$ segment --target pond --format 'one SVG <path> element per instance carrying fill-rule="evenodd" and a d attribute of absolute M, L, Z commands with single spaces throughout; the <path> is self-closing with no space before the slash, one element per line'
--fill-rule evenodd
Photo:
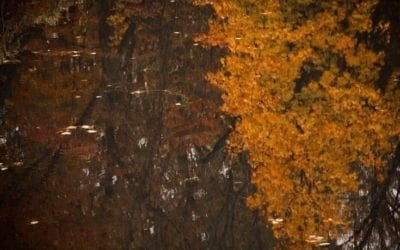
<path fill-rule="evenodd" d="M 1 99 L 0 150 L 1 154 L 0 193 L 1 249 L 205 249 L 209 248 L 268 249 L 273 243 L 271 234 L 254 211 L 246 207 L 245 198 L 252 190 L 249 180 L 249 167 L 243 155 L 240 159 L 231 159 L 224 150 L 231 118 L 219 111 L 220 91 L 203 79 L 206 72 L 217 68 L 221 51 L 203 48 L 194 41 L 194 35 L 207 30 L 207 21 L 212 13 L 209 8 L 194 7 L 189 3 L 160 2 L 134 6 L 138 10 L 121 47 L 112 47 L 102 33 L 107 34 L 101 11 L 102 6 L 95 4 L 82 7 L 87 13 L 84 21 L 76 5 L 69 7 L 65 22 L 57 26 L 47 26 L 43 30 L 31 29 L 21 50 L 20 62 L 1 65 Z"/>
<path fill-rule="evenodd" d="M 383 0 L 350 0 L 346 2 L 288 1 L 124 0 L 38 0 L 1 0 L 0 84 L 0 249 L 397 249 L 400 244 L 400 146 L 399 142 L 400 120 L 400 52 L 398 43 L 400 3 Z M 369 24 L 372 30 L 361 32 Z"/>

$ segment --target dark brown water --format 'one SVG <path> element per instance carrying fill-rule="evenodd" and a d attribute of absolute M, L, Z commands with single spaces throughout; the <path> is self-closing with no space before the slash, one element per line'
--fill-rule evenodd
<path fill-rule="evenodd" d="M 108 5 L 104 2 L 85 6 L 86 19 L 82 23 L 78 11 L 71 8 L 70 20 L 65 24 L 34 31 L 21 46 L 20 63 L 1 65 L 0 162 L 0 249 L 270 249 L 274 243 L 270 233 L 254 211 L 250 211 L 245 204 L 245 198 L 251 191 L 249 168 L 245 156 L 233 159 L 226 155 L 224 149 L 231 119 L 219 111 L 221 93 L 204 79 L 206 72 L 216 70 L 222 51 L 202 48 L 195 43 L 194 36 L 207 30 L 207 20 L 212 14 L 211 9 L 194 7 L 189 3 L 155 2 L 136 6 L 138 10 L 120 46 L 111 48 L 107 43 L 108 31 L 104 23 Z"/>
<path fill-rule="evenodd" d="M 355 205 L 353 232 L 343 232 L 343 237 L 322 244 L 308 244 L 292 245 L 288 242 L 274 240 L 266 222 L 246 206 L 246 198 L 255 191 L 250 183 L 251 171 L 245 152 L 235 157 L 227 155 L 226 148 L 228 137 L 234 126 L 234 119 L 220 111 L 221 91 L 207 82 L 204 76 L 220 67 L 220 60 L 227 52 L 217 48 L 203 48 L 195 41 L 195 37 L 206 32 L 214 14 L 210 7 L 194 7 L 191 0 L 100 0 L 38 0 L 0 0 L 0 143 L 0 249 L 274 249 L 326 249 L 352 249 L 358 246 L 363 249 L 396 249 L 400 244 L 400 181 L 400 145 L 388 165 L 387 177 L 382 183 L 371 179 L 361 186 L 358 199 L 350 200 Z M 383 48 L 387 56 L 382 78 L 398 82 L 400 74 L 398 40 L 392 39 L 388 47 L 377 38 L 372 44 Z M 399 5 L 389 0 L 380 0 L 374 15 L 374 22 L 390 21 L 390 37 L 398 37 L 400 33 L 398 14 Z M 116 21 L 116 30 L 109 26 L 111 16 L 125 16 L 125 27 Z M 366 180 L 371 173 L 363 173 Z"/>

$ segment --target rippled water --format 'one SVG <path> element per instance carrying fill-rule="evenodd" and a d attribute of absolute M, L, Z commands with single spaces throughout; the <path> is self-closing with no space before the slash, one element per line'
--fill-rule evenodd
<path fill-rule="evenodd" d="M 221 66 L 220 60 L 228 50 L 202 47 L 195 38 L 207 32 L 210 20 L 215 20 L 215 14 L 210 6 L 194 7 L 191 0 L 101 0 L 71 0 L 49 1 L 8 0 L 0 2 L 0 22 L 3 28 L 0 41 L 0 249 L 275 249 L 352 249 L 356 244 L 378 250 L 384 246 L 398 246 L 400 236 L 399 179 L 400 145 L 390 157 L 386 179 L 378 182 L 373 171 L 359 171 L 359 176 L 365 180 L 356 194 L 339 197 L 354 207 L 351 230 L 340 232 L 342 237 L 335 239 L 327 232 L 302 233 L 302 241 L 293 243 L 289 237 L 276 241 L 269 227 L 277 228 L 287 221 L 288 214 L 263 219 L 246 205 L 246 198 L 256 190 L 250 181 L 252 175 L 246 151 L 234 157 L 226 152 L 229 135 L 233 130 L 234 119 L 219 109 L 222 103 L 221 91 L 206 80 L 207 73 L 217 71 Z M 390 33 L 392 37 L 399 34 L 398 15 L 395 8 L 388 8 L 390 1 L 380 0 L 374 17 Z M 394 38 L 385 52 L 390 52 L 386 72 L 389 81 L 399 83 L 398 42 Z M 317 226 L 321 223 L 336 225 L 341 224 L 328 216 L 323 222 L 314 219 Z M 301 219 L 297 232 L 307 228 L 307 220 Z M 243 41 L 240 34 L 231 38 L 235 41 Z M 286 199 L 278 191 L 274 199 Z M 291 213 L 292 205 L 286 209 Z"/>
<path fill-rule="evenodd" d="M 51 29 L 46 36 L 34 36 L 25 44 L 18 63 L 1 65 L 0 182 L 0 245 L 2 249 L 206 249 L 226 248 L 245 249 L 270 249 L 273 243 L 271 234 L 255 213 L 246 207 L 245 198 L 254 188 L 249 184 L 249 168 L 244 155 L 232 160 L 224 151 L 230 120 L 218 108 L 221 102 L 219 91 L 204 80 L 206 72 L 216 69 L 222 51 L 202 48 L 194 40 L 194 36 L 207 29 L 207 21 L 211 14 L 210 9 L 194 7 L 188 3 L 170 1 L 161 5 L 158 14 L 137 16 L 127 43 L 118 51 L 104 44 L 101 16 L 96 20 L 97 5 L 87 9 L 93 23 L 86 22 L 86 35 L 75 35 L 76 23 Z"/>

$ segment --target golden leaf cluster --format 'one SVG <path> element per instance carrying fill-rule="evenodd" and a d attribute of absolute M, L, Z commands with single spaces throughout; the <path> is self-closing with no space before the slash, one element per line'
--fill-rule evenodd
<path fill-rule="evenodd" d="M 375 85 L 384 62 L 384 53 L 370 50 L 365 43 L 356 39 L 359 33 L 372 31 L 370 16 L 378 0 L 357 1 L 275 0 L 197 0 L 196 4 L 211 4 L 218 17 L 209 21 L 209 32 L 197 38 L 205 46 L 217 46 L 229 49 L 229 54 L 221 61 L 222 67 L 218 72 L 208 74 L 207 79 L 224 91 L 222 109 L 239 118 L 236 128 L 230 139 L 230 146 L 233 151 L 249 150 L 253 169 L 252 180 L 258 190 L 248 200 L 248 206 L 259 209 L 261 214 L 271 222 L 276 237 L 289 239 L 295 242 L 304 242 L 314 235 L 322 235 L 326 240 L 333 239 L 348 229 L 351 206 L 347 197 L 358 190 L 359 180 L 357 173 L 350 170 L 351 165 L 372 169 L 378 174 L 383 172 L 385 161 L 394 148 L 393 141 L 400 133 L 399 91 L 394 84 L 389 84 L 386 91 L 379 91 Z"/>

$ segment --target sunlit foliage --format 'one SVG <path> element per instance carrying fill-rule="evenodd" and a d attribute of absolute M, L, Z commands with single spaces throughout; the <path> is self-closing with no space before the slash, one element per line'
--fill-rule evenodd
<path fill-rule="evenodd" d="M 211 4 L 216 11 L 216 18 L 210 21 L 210 31 L 197 39 L 207 46 L 217 46 L 227 48 L 230 53 L 221 61 L 222 69 L 207 76 L 210 81 L 224 90 L 222 109 L 238 118 L 234 134 L 230 137 L 230 147 L 235 152 L 247 149 L 250 153 L 250 161 L 253 167 L 252 181 L 257 188 L 255 194 L 248 198 L 248 205 L 259 210 L 262 215 L 270 221 L 276 237 L 289 239 L 293 241 L 318 243 L 316 236 L 323 236 L 324 240 L 335 239 L 349 228 L 351 206 L 348 196 L 358 190 L 359 180 L 355 167 L 373 168 L 378 179 L 383 177 L 387 157 L 393 151 L 395 138 L 400 133 L 399 90 L 393 83 L 383 91 L 376 87 L 380 69 L 384 64 L 384 53 L 373 51 L 362 41 L 356 38 L 371 31 L 372 27 L 370 17 L 377 0 L 354 1 L 272 0 L 238 0 L 226 1 L 220 0 L 208 1 L 197 0 L 197 4 Z"/>

